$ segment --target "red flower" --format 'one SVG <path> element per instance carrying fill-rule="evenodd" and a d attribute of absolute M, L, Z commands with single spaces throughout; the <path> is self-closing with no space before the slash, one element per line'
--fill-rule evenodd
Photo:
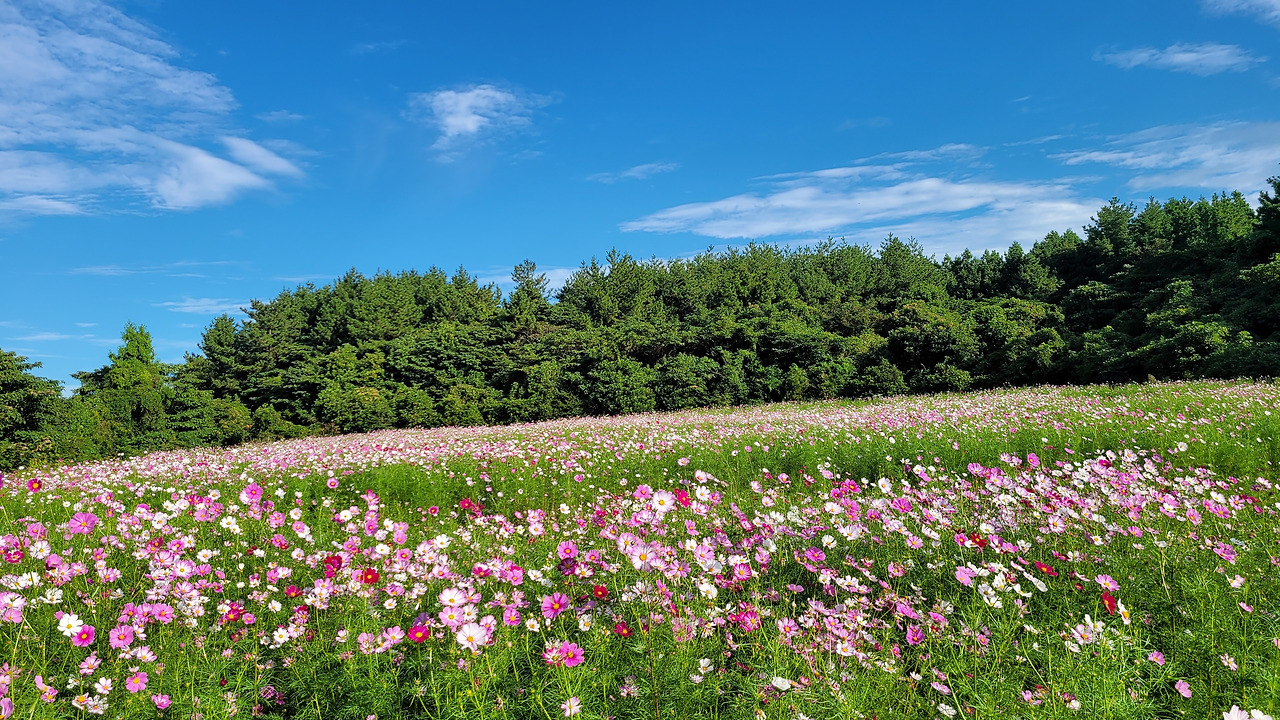
<path fill-rule="evenodd" d="M 1102 594 L 1102 600 L 1109 614 L 1114 615 L 1117 609 L 1117 601 L 1115 597 L 1111 595 L 1109 591 L 1104 590 Z"/>
<path fill-rule="evenodd" d="M 974 533 L 969 536 L 969 538 L 979 549 L 983 549 L 989 545 L 989 541 L 978 533 Z"/>
<path fill-rule="evenodd" d="M 1057 577 L 1058 573 L 1050 566 L 1039 561 L 1035 561 L 1035 567 L 1050 577 Z"/>
<path fill-rule="evenodd" d="M 604 600 L 608 598 L 609 594 L 607 587 L 599 585 L 595 585 L 593 588 L 593 596 L 598 600 Z"/>
<path fill-rule="evenodd" d="M 634 631 L 623 621 L 616 624 L 613 631 L 618 635 L 625 638 L 632 636 Z"/>
<path fill-rule="evenodd" d="M 368 567 L 360 574 L 360 581 L 367 585 L 371 585 L 378 582 L 380 575 L 377 570 L 371 567 Z"/>

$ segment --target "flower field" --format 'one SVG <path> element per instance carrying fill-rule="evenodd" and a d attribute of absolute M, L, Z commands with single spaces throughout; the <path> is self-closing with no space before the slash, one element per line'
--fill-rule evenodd
<path fill-rule="evenodd" d="M 3 478 L 0 503 L 0 717 L 564 718 L 1200 718 L 1280 711 L 1280 386 L 1263 383 L 1195 383 L 1013 391 L 569 420 L 522 426 L 380 432 L 23 471 Z"/>

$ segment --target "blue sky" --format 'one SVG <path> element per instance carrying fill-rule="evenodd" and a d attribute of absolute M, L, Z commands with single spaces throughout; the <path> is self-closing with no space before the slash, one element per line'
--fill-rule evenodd
<path fill-rule="evenodd" d="M 504 283 L 513 265 L 530 257 L 558 283 L 584 260 L 615 247 L 641 257 L 674 257 L 752 241 L 798 245 L 831 236 L 876 246 L 888 232 L 913 237 L 935 255 L 1032 243 L 1050 230 L 1079 229 L 1111 195 L 1133 202 L 1238 189 L 1253 198 L 1280 169 L 1280 0 L 1165 0 L 1161 2 L 965 3 L 399 3 L 0 0 L 0 347 L 44 363 L 42 374 L 72 384 L 70 373 L 102 366 L 128 320 L 149 327 L 162 360 L 179 361 L 214 317 L 303 282 L 327 283 L 345 272 L 466 267 L 473 275 Z"/>

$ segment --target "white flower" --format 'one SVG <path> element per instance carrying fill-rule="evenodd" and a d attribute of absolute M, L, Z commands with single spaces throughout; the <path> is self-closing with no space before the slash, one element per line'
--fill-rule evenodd
<path fill-rule="evenodd" d="M 792 685 L 790 680 L 776 675 L 771 681 L 771 685 L 780 691 L 786 691 L 790 689 Z"/>
<path fill-rule="evenodd" d="M 83 627 L 84 623 L 75 614 L 67 613 L 62 616 L 57 625 L 60 632 L 67 637 L 71 637 L 77 634 Z"/>
<path fill-rule="evenodd" d="M 709 600 L 715 600 L 718 594 L 718 589 L 711 583 L 704 581 L 698 584 L 699 591 L 703 598 Z"/>

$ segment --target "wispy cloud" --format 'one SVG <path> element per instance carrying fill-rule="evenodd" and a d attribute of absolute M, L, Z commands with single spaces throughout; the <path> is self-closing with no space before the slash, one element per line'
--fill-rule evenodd
<path fill-rule="evenodd" d="M 174 312 L 210 315 L 231 314 L 237 314 L 241 312 L 241 308 L 250 305 L 248 300 L 235 301 L 225 298 L 197 298 L 185 297 L 180 301 L 175 301 L 156 303 L 155 307 L 162 307 Z"/>
<path fill-rule="evenodd" d="M 948 173 L 926 172 L 917 163 L 951 157 L 969 159 L 981 152 L 971 146 L 952 145 L 925 151 L 879 155 L 877 159 L 900 160 L 896 164 L 857 165 L 768 177 L 764 191 L 741 194 L 719 200 L 686 204 L 666 209 L 622 225 L 623 231 L 686 232 L 719 239 L 808 238 L 816 234 L 841 236 L 871 242 L 891 233 L 918 238 L 932 250 L 943 252 L 1006 246 L 1013 241 L 1032 244 L 1050 229 L 1077 226 L 1085 222 L 1100 203 L 1065 180 L 1039 181 L 1006 181 L 954 176 Z"/>
<path fill-rule="evenodd" d="M 916 163 L 943 160 L 972 160 L 982 156 L 986 152 L 986 148 L 964 143 L 949 143 L 930 149 L 883 153 L 860 159 L 859 163 L 871 161 L 883 161 L 887 160 L 911 163 Z"/>
<path fill-rule="evenodd" d="M 274 124 L 281 123 L 287 123 L 298 122 L 307 118 L 303 115 L 284 110 L 276 110 L 257 114 L 254 117 L 261 121 Z"/>
<path fill-rule="evenodd" d="M 1252 195 L 1265 187 L 1265 178 L 1276 175 L 1280 158 L 1280 122 L 1224 122 L 1206 126 L 1160 126 L 1139 132 L 1108 138 L 1101 149 L 1078 150 L 1051 156 L 1069 165 L 1101 164 L 1135 171 L 1127 183 L 1130 188 L 1143 191 L 1161 188 L 1203 188 L 1209 190 L 1239 189 Z"/>
<path fill-rule="evenodd" d="M 1280 26 L 1280 0 L 1203 0 L 1204 7 L 1211 12 L 1223 14 L 1239 14 L 1252 15 L 1265 22 L 1275 25 Z"/>
<path fill-rule="evenodd" d="M 364 55 L 389 53 L 394 51 L 405 44 L 406 41 L 402 39 L 388 41 L 361 43 L 354 45 L 350 48 L 350 53 L 357 56 Z"/>
<path fill-rule="evenodd" d="M 508 292 L 514 288 L 515 284 L 511 279 L 511 270 L 497 266 L 493 266 L 479 273 L 474 279 L 482 286 L 492 284 Z M 537 266 L 537 273 L 545 275 L 548 282 L 548 292 L 558 290 L 580 268 L 576 267 L 561 267 L 555 266 L 549 267 Z"/>
<path fill-rule="evenodd" d="M 607 184 L 611 184 L 626 180 L 643 180 L 658 174 L 674 171 L 679 168 L 679 164 L 670 162 L 656 162 L 638 165 L 619 172 L 607 173 L 596 173 L 587 177 L 588 180 Z"/>
<path fill-rule="evenodd" d="M 259 144 L 247 139 L 239 137 L 222 137 L 221 141 L 236 161 L 263 174 L 272 175 L 281 175 L 297 178 L 303 175 L 302 171 L 293 163 Z"/>
<path fill-rule="evenodd" d="M 39 342 L 62 341 L 76 339 L 85 339 L 92 338 L 94 335 L 76 335 L 54 332 L 38 332 L 11 338 L 13 340 L 28 342 Z"/>
<path fill-rule="evenodd" d="M 155 274 L 162 274 L 174 277 L 204 277 L 203 273 L 192 272 L 195 268 L 246 265 L 246 261 L 207 261 L 185 260 L 156 265 L 142 265 L 126 266 L 114 264 L 77 267 L 69 270 L 69 274 L 109 277 Z"/>
<path fill-rule="evenodd" d="M 1148 67 L 1207 76 L 1229 71 L 1241 72 L 1266 61 L 1267 57 L 1257 57 L 1239 46 L 1208 42 L 1196 44 L 1178 43 L 1163 49 L 1149 47 L 1137 48 L 1129 50 L 1097 53 L 1094 58 L 1124 69 Z"/>
<path fill-rule="evenodd" d="M 17 0 L 0 4 L 0 210 L 24 214 L 70 214 L 99 210 L 108 200 L 141 201 L 158 208 L 186 209 L 228 201 L 245 191 L 272 187 L 268 171 L 218 156 L 205 146 L 224 135 L 237 105 L 232 93 L 211 74 L 182 67 L 178 54 L 150 28 L 100 0 L 51 3 Z"/>
<path fill-rule="evenodd" d="M 432 146 L 442 161 L 453 161 L 471 144 L 527 128 L 531 125 L 533 111 L 552 102 L 550 98 L 486 84 L 481 84 L 457 90 L 441 90 L 433 92 L 412 94 L 409 99 L 408 117 L 428 124 L 438 130 L 439 136 Z"/>
<path fill-rule="evenodd" d="M 339 277 L 340 273 L 336 274 L 331 273 L 329 274 L 306 274 L 286 276 L 278 276 L 273 279 L 280 281 L 292 283 L 306 283 L 311 282 L 333 280 Z"/>

